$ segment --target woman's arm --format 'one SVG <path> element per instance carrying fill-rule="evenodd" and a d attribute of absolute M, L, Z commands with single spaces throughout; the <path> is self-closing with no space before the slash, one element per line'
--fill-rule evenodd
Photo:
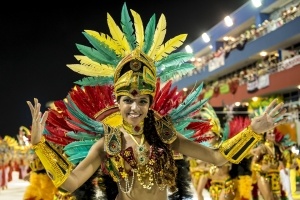
<path fill-rule="evenodd" d="M 170 145 L 172 145 L 172 149 L 181 153 L 187 156 L 207 162 L 211 163 L 215 165 L 220 166 L 228 162 L 224 156 L 217 150 L 212 149 L 200 144 L 193 141 L 189 140 L 180 134 L 178 134 L 178 136 L 176 140 Z"/>
<path fill-rule="evenodd" d="M 66 181 L 59 187 L 67 191 L 72 193 L 74 191 L 78 188 L 90 178 L 100 166 L 101 162 L 103 162 L 105 157 L 104 146 L 104 138 L 102 138 L 94 144 L 90 150 L 86 158 L 81 162 L 79 164 L 70 174 Z"/>

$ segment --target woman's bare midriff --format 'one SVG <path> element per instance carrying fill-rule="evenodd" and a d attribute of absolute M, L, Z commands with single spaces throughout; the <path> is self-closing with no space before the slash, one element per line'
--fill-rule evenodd
<path fill-rule="evenodd" d="M 143 187 L 137 179 L 135 176 L 132 188 L 130 192 L 126 193 L 120 190 L 119 185 L 118 186 L 118 190 L 119 188 L 118 194 L 116 198 L 116 200 L 142 200 L 140 199 L 147 200 L 167 200 L 167 190 L 160 190 L 158 186 L 155 183 L 150 190 L 148 189 L 144 189 Z M 123 181 L 122 183 L 122 187 L 123 189 L 125 185 Z M 133 177 L 130 177 L 130 184 L 131 182 L 131 178 Z"/>

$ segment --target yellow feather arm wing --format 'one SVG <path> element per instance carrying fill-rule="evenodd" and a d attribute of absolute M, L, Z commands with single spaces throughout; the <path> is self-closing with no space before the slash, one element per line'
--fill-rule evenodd
<path fill-rule="evenodd" d="M 112 17 L 111 17 L 109 13 L 107 13 L 107 21 L 110 31 L 111 34 L 113 39 L 117 41 L 121 47 L 122 48 L 123 48 L 125 52 L 125 56 L 129 54 L 131 51 L 130 46 L 124 35 L 124 34 L 119 27 L 115 22 Z"/>
<path fill-rule="evenodd" d="M 157 52 L 160 47 L 160 46 L 163 42 L 166 32 L 166 19 L 163 13 L 160 18 L 155 31 L 152 45 L 148 53 L 148 56 L 153 59 L 154 59 Z"/>
<path fill-rule="evenodd" d="M 155 60 L 157 61 L 162 59 L 162 58 L 167 56 L 175 50 L 182 45 L 185 40 L 187 36 L 187 34 L 181 34 L 169 40 L 163 45 L 162 44 L 156 55 Z"/>
<path fill-rule="evenodd" d="M 101 65 L 98 63 L 93 61 L 87 57 L 85 56 L 75 56 L 75 57 L 79 62 L 80 60 L 80 64 L 68 64 L 67 67 L 68 67 L 72 70 L 80 74 L 82 74 L 88 76 L 113 76 L 115 69 L 107 65 Z"/>
<path fill-rule="evenodd" d="M 119 44 L 115 42 L 110 36 L 103 33 L 99 33 L 95 31 L 91 30 L 85 30 L 86 33 L 96 38 L 96 39 L 110 47 L 111 49 L 115 51 L 115 53 L 121 56 L 124 56 L 124 51 Z"/>
<path fill-rule="evenodd" d="M 133 14 L 134 22 L 135 30 L 137 45 L 138 46 L 139 46 L 141 50 L 144 44 L 144 32 L 143 23 L 141 18 L 139 14 L 133 10 L 131 10 L 132 16 Z"/>

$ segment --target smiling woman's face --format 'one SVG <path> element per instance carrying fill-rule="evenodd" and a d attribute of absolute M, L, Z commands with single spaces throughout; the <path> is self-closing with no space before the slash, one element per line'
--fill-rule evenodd
<path fill-rule="evenodd" d="M 118 101 L 120 112 L 124 120 L 131 125 L 134 126 L 138 125 L 140 122 L 144 121 L 144 119 L 147 115 L 150 104 L 150 100 L 148 95 L 139 95 L 133 98 L 132 98 L 128 96 L 121 96 L 119 102 Z"/>

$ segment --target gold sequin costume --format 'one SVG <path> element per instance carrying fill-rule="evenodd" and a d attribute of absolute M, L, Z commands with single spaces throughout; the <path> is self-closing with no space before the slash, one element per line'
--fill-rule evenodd
<path fill-rule="evenodd" d="M 231 193 L 234 194 L 235 192 L 235 185 L 234 180 L 229 177 L 225 180 L 213 180 L 209 183 L 211 184 L 209 188 L 210 195 L 213 200 L 219 200 L 220 196 L 222 190 L 225 190 L 225 196 Z"/>
<path fill-rule="evenodd" d="M 279 161 L 281 161 L 284 159 L 280 147 L 279 147 L 272 142 L 267 141 L 263 144 L 272 152 L 265 152 L 265 154 L 261 155 L 261 159 L 255 162 L 252 167 L 253 171 L 259 174 L 259 176 L 263 177 L 268 181 L 272 191 L 275 194 L 280 195 L 281 191 L 281 185 L 280 181 L 279 168 L 273 169 L 271 169 L 266 172 L 261 170 L 261 165 L 266 164 L 268 164 L 279 167 Z"/>
<path fill-rule="evenodd" d="M 191 63 L 187 63 L 194 55 L 185 52 L 171 53 L 182 45 L 187 35 L 181 34 L 163 43 L 166 32 L 166 19 L 162 13 L 156 26 L 155 14 L 149 21 L 145 29 L 139 14 L 131 9 L 132 21 L 125 3 L 121 15 L 121 29 L 115 22 L 111 16 L 107 14 L 107 21 L 111 35 L 100 33 L 90 30 L 85 30 L 83 34 L 93 46 L 92 48 L 77 44 L 77 48 L 84 55 L 75 57 L 81 64 L 66 65 L 75 72 L 88 76 L 77 82 L 75 86 L 64 101 L 55 102 L 57 110 L 50 110 L 45 127 L 47 133 L 39 143 L 33 146 L 33 148 L 43 164 L 48 174 L 56 187 L 60 187 L 68 177 L 74 167 L 86 157 L 92 145 L 104 137 L 107 158 L 102 167 L 104 172 L 108 174 L 118 183 L 125 180 L 125 187 L 118 187 L 125 193 L 131 190 L 132 184 L 128 177 L 135 175 L 141 185 L 147 189 L 151 189 L 154 183 L 162 190 L 168 186 L 171 191 L 176 191 L 175 184 L 177 169 L 174 163 L 170 145 L 177 137 L 177 132 L 191 139 L 191 135 L 200 133 L 202 128 L 190 128 L 189 125 L 201 124 L 204 122 L 190 119 L 190 115 L 202 108 L 207 99 L 199 102 L 198 98 L 202 92 L 202 83 L 192 92 L 186 96 L 172 88 L 172 79 L 185 74 L 195 68 Z M 124 95 L 133 98 L 139 95 L 148 95 L 153 102 L 149 111 L 154 113 L 155 118 L 152 122 L 160 140 L 164 145 L 163 149 L 153 144 L 148 148 L 139 143 L 137 152 L 138 158 L 133 158 L 133 148 L 122 149 L 122 144 L 120 126 L 124 125 L 117 103 L 119 97 Z M 254 132 L 248 127 L 231 139 L 222 143 L 219 148 L 220 153 L 231 162 L 239 163 L 249 149 L 260 140 L 260 136 Z M 50 142 L 58 144 L 63 148 L 64 153 L 59 152 Z M 124 163 L 131 165 L 132 171 L 125 171 Z M 165 85 L 160 87 L 162 81 Z M 132 131 L 137 127 L 131 127 Z"/>

